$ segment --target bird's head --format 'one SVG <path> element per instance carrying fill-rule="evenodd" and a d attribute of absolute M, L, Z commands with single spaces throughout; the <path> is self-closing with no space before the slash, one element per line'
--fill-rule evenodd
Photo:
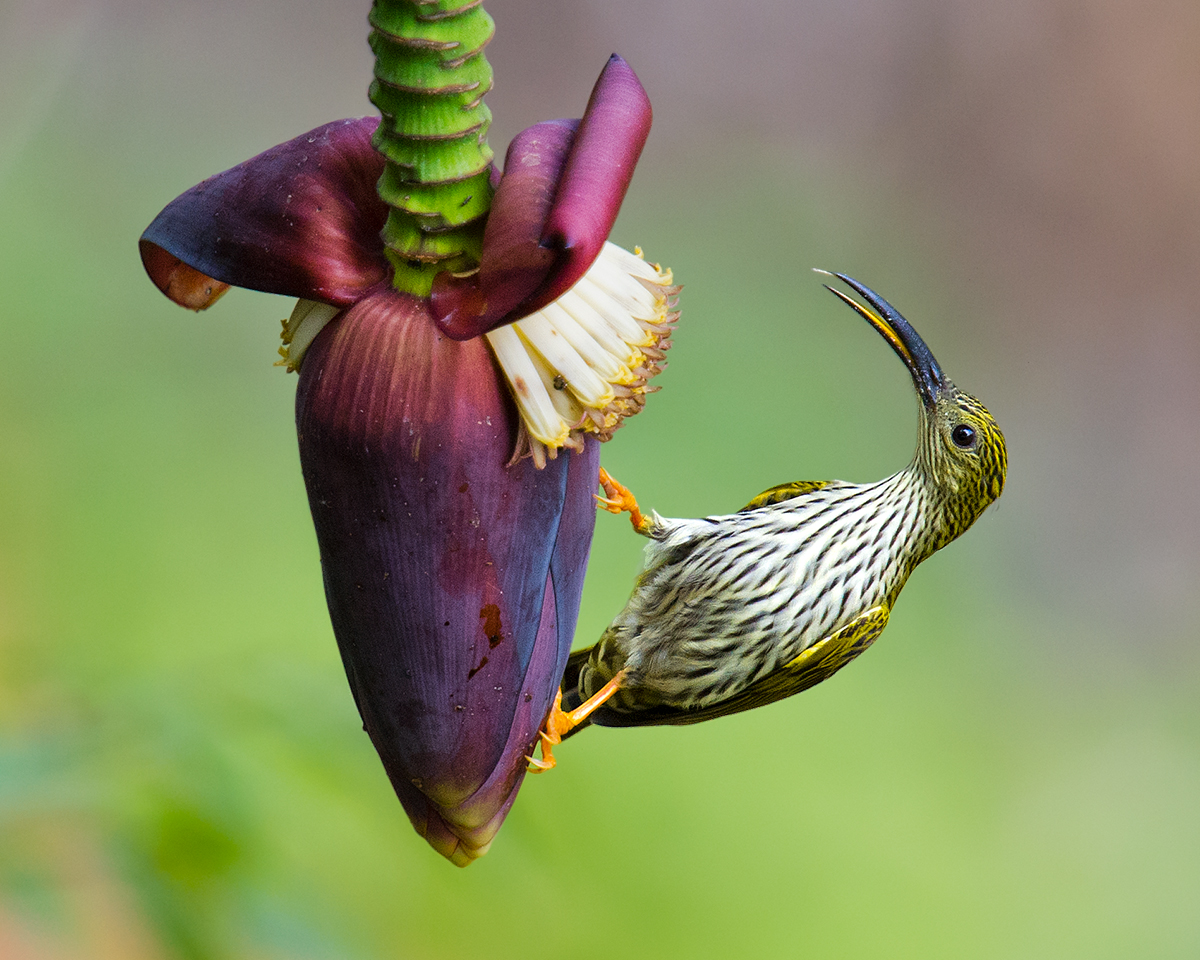
<path fill-rule="evenodd" d="M 940 547 L 965 531 L 1002 492 L 1008 465 L 1005 439 L 996 421 L 978 399 L 959 390 L 942 371 L 926 344 L 904 317 L 881 296 L 847 275 L 831 273 L 864 298 L 866 305 L 827 285 L 828 289 L 855 310 L 886 340 L 910 371 L 920 402 L 920 427 L 914 467 L 933 485 L 934 499 L 943 506 L 942 529 L 938 531 L 936 547 Z"/>

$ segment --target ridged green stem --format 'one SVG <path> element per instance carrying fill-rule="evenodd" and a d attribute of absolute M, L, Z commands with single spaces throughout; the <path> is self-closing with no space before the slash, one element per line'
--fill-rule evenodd
<path fill-rule="evenodd" d="M 492 115 L 482 101 L 492 84 L 492 71 L 481 51 L 494 34 L 494 23 L 478 0 L 375 0 L 369 19 L 373 29 L 368 40 L 377 60 L 369 97 L 383 115 L 372 143 L 387 160 L 377 190 L 391 210 L 382 233 L 397 289 L 420 296 L 428 296 L 434 276 L 441 271 L 463 272 L 478 266 L 485 218 L 491 204 L 490 165 L 493 154 L 485 139 Z"/>

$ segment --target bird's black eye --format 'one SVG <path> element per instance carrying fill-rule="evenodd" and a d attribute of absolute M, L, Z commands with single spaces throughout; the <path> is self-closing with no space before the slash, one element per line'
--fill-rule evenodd
<path fill-rule="evenodd" d="M 971 427 L 964 424 L 959 424 L 952 430 L 951 437 L 954 443 L 961 448 L 968 448 L 975 444 L 976 436 L 976 431 Z"/>

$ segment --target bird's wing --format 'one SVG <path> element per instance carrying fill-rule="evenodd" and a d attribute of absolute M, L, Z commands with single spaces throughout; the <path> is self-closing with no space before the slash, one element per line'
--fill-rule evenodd
<path fill-rule="evenodd" d="M 880 634 L 888 622 L 889 608 L 882 604 L 868 610 L 842 628 L 807 648 L 791 661 L 728 699 L 699 709 L 687 709 L 658 705 L 641 710 L 617 710 L 607 706 L 594 713 L 591 721 L 604 726 L 680 725 L 694 723 L 762 706 L 805 690 L 827 679 L 869 647 Z"/>
<path fill-rule="evenodd" d="M 744 512 L 788 500 L 798 496 L 818 490 L 828 485 L 829 481 L 794 481 L 773 487 L 756 496 L 744 507 L 738 512 Z"/>

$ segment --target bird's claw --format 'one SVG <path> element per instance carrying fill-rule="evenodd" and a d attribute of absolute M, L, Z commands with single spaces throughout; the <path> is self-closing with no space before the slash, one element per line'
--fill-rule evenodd
<path fill-rule="evenodd" d="M 624 507 L 621 501 L 609 499 L 600 495 L 594 495 L 598 507 L 611 513 L 618 514 L 624 511 Z"/>
<path fill-rule="evenodd" d="M 557 692 L 554 703 L 539 733 L 542 756 L 541 761 L 530 755 L 525 756 L 528 762 L 527 773 L 540 773 L 555 767 L 556 762 L 551 749 L 562 742 L 563 736 L 585 721 L 593 712 L 609 700 L 618 690 L 627 673 L 627 668 L 623 668 L 586 702 L 569 713 L 562 710 L 562 689 Z"/>
<path fill-rule="evenodd" d="M 539 760 L 532 755 L 528 755 L 524 758 L 528 761 L 527 772 L 533 774 L 538 774 L 554 768 L 556 765 L 556 760 L 550 752 L 547 743 L 547 738 L 544 731 L 539 733 L 541 740 L 543 752 L 543 759 Z"/>
<path fill-rule="evenodd" d="M 643 515 L 632 492 L 610 476 L 602 466 L 599 471 L 599 481 L 605 492 L 605 497 L 595 495 L 598 507 L 615 514 L 626 512 L 630 513 L 631 522 L 636 532 L 646 535 L 653 521 Z"/>
<path fill-rule="evenodd" d="M 530 754 L 526 758 L 529 763 L 527 773 L 541 773 L 554 768 L 557 762 L 552 753 L 552 747 L 562 742 L 562 733 L 571 728 L 570 717 L 562 711 L 562 690 L 558 689 L 553 706 L 538 734 L 542 757 L 539 761 Z"/>

